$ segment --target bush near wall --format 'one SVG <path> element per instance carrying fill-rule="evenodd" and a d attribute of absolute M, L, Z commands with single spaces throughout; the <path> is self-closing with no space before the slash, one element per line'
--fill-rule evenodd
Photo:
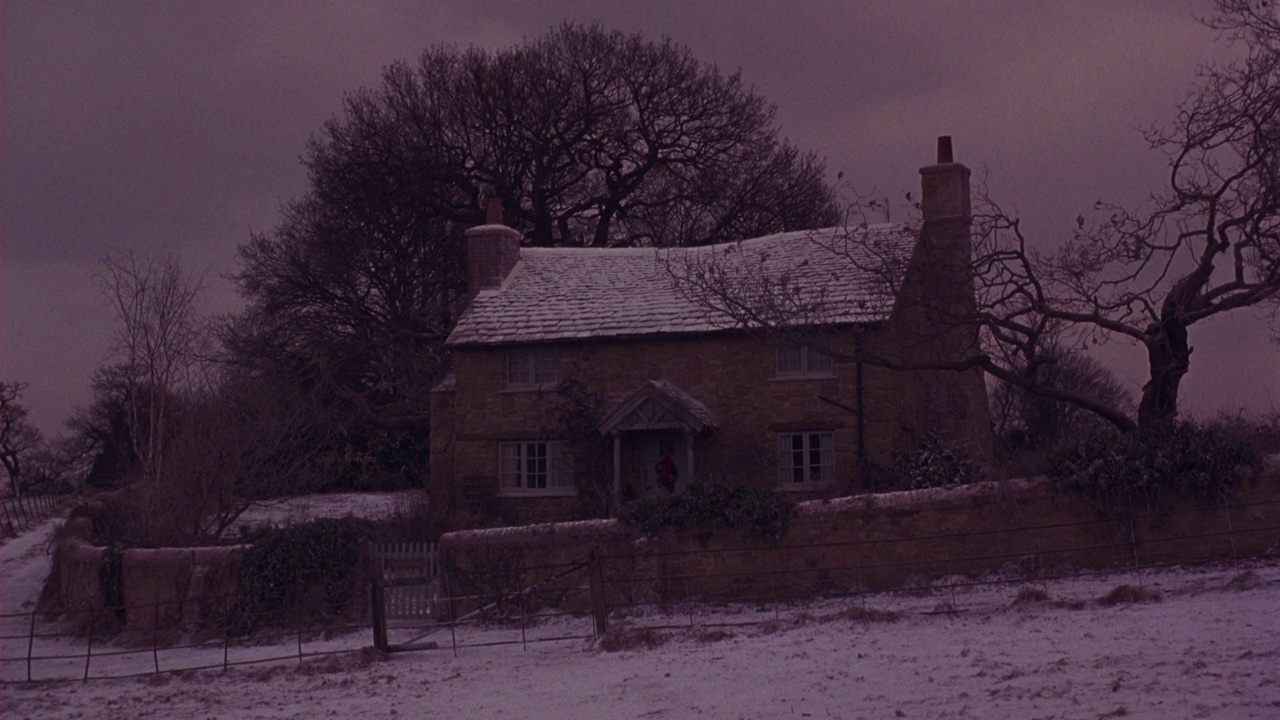
<path fill-rule="evenodd" d="M 1133 433 L 1111 433 L 1089 436 L 1051 456 L 1046 463 L 1046 472 L 1060 491 L 1083 498 L 1101 508 L 1134 503 L 1156 508 L 1166 501 L 1188 498 L 1212 505 L 1225 503 L 1237 498 L 1245 482 L 1261 473 L 1262 457 L 1248 443 L 1216 428 L 1180 421 L 1168 426 L 1145 428 Z"/>
<path fill-rule="evenodd" d="M 299 622 L 310 625 L 323 624 L 347 614 L 353 599 L 363 587 L 361 580 L 367 573 L 360 573 L 363 541 L 372 535 L 373 523 L 353 518 L 315 520 L 302 524 L 262 533 L 245 553 L 238 572 L 238 601 L 233 613 L 233 631 L 246 634 L 265 624 L 290 625 Z"/>
<path fill-rule="evenodd" d="M 679 530 L 711 527 L 740 529 L 753 537 L 772 542 L 779 540 L 787 533 L 795 504 L 779 493 L 738 485 L 700 483 L 691 485 L 685 493 L 644 500 L 625 508 L 622 517 L 623 521 L 648 534 L 654 534 L 664 527 L 673 527 Z"/>

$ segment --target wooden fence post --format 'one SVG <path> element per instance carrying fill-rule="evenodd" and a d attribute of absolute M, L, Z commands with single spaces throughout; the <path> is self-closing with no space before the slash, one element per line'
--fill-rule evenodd
<path fill-rule="evenodd" d="M 96 620 L 97 613 L 96 609 L 90 609 L 90 619 L 85 662 L 83 677 L 82 681 L 86 683 L 89 678 L 90 666 L 92 652 L 94 633 L 96 629 Z"/>
<path fill-rule="evenodd" d="M 591 549 L 588 559 L 588 575 L 591 605 L 594 619 L 595 631 L 597 637 L 603 636 L 607 630 L 607 607 L 605 595 L 602 564 L 596 549 Z"/>
<path fill-rule="evenodd" d="M 384 590 L 378 578 L 374 576 L 371 580 L 371 603 L 374 647 L 381 651 L 386 652 L 388 647 L 387 634 L 387 625 L 384 601 Z"/>
<path fill-rule="evenodd" d="M 36 618 L 36 611 L 32 610 L 29 631 L 29 640 L 27 652 L 27 680 L 29 683 L 32 679 L 32 657 L 34 646 L 34 642 Z"/>

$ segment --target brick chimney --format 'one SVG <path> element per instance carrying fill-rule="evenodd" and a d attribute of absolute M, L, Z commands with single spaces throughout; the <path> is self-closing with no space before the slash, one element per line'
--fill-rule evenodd
<path fill-rule="evenodd" d="M 943 297 L 957 292 L 957 299 L 972 305 L 971 222 L 970 171 L 965 165 L 954 162 L 951 136 L 940 136 L 937 141 L 937 163 L 920 168 L 922 193 L 921 197 L 922 225 L 920 239 L 927 284 L 944 307 L 951 302 Z"/>
<path fill-rule="evenodd" d="M 920 168 L 922 225 L 920 236 L 899 301 L 907 340 L 905 353 L 912 361 L 943 366 L 969 358 L 981 350 L 972 264 L 970 169 L 954 160 L 951 136 L 944 136 L 937 139 L 937 163 Z M 988 462 L 994 453 L 983 373 L 976 367 L 961 371 L 920 371 L 913 380 L 918 416 L 913 429 L 933 434 L 945 442 L 963 444 L 973 458 Z"/>
<path fill-rule="evenodd" d="M 969 180 L 971 172 L 965 165 L 954 162 L 951 136 L 940 136 L 937 141 L 937 163 L 920 168 L 922 188 L 922 212 L 924 222 L 970 221 L 971 216 L 971 205 Z"/>
<path fill-rule="evenodd" d="M 469 295 L 485 290 L 499 287 L 519 259 L 521 233 L 502 223 L 503 210 L 501 199 L 495 197 L 488 200 L 486 208 L 486 224 L 470 228 L 464 232 L 467 248 Z"/>

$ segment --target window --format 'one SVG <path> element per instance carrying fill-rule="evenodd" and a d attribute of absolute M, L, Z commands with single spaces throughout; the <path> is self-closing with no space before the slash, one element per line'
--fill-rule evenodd
<path fill-rule="evenodd" d="M 833 442 L 833 432 L 828 432 L 779 433 L 779 485 L 784 488 L 802 488 L 829 482 L 834 479 Z"/>
<path fill-rule="evenodd" d="M 808 345 L 800 346 L 777 346 L 775 356 L 775 364 L 776 378 L 830 377 L 833 373 L 833 360 L 830 356 Z"/>
<path fill-rule="evenodd" d="M 570 495 L 574 492 L 571 479 L 570 466 L 563 442 L 522 441 L 499 443 L 499 469 L 502 494 L 555 495 Z"/>
<path fill-rule="evenodd" d="M 508 389 L 535 389 L 557 385 L 558 380 L 556 352 L 552 347 L 522 347 L 508 349 L 506 359 L 506 385 Z"/>

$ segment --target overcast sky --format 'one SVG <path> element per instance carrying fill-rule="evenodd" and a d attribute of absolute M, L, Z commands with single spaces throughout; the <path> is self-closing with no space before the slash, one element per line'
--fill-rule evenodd
<path fill-rule="evenodd" d="M 39 426 L 55 435 L 74 407 L 90 402 L 89 376 L 108 356 L 114 320 L 93 280 L 98 258 L 110 247 L 156 256 L 171 253 L 209 273 L 209 311 L 231 311 L 239 301 L 223 276 L 234 268 L 235 246 L 277 224 L 279 205 L 306 192 L 303 145 L 340 106 L 344 93 L 378 82 L 381 67 L 397 59 L 414 59 L 430 44 L 502 48 L 543 34 L 566 19 L 686 43 L 700 60 L 734 71 L 776 104 L 780 132 L 800 147 L 815 151 L 862 190 L 877 189 L 894 197 L 918 188 L 917 168 L 932 161 L 936 135 L 954 135 L 957 159 L 986 177 L 993 196 L 1023 217 L 1025 230 L 1047 246 L 1060 241 L 1096 199 L 1138 203 L 1164 182 L 1165 159 L 1148 149 L 1138 129 L 1169 120 L 1194 81 L 1197 64 L 1223 55 L 1224 47 L 1194 19 L 1208 10 L 1208 0 L 1137 0 L 1081 2 L 900 0 L 893 3 L 854 0 L 580 1 L 430 0 L 426 2 L 180 2 L 73 2 L 5 0 L 0 8 L 0 167 L 0 378 L 30 382 L 26 400 Z M 1224 408 L 1280 411 L 1280 355 L 1257 314 L 1194 328 L 1192 370 L 1184 384 L 1184 409 L 1203 414 Z M 1141 386 L 1142 351 L 1115 344 L 1103 351 L 1135 391 Z"/>

